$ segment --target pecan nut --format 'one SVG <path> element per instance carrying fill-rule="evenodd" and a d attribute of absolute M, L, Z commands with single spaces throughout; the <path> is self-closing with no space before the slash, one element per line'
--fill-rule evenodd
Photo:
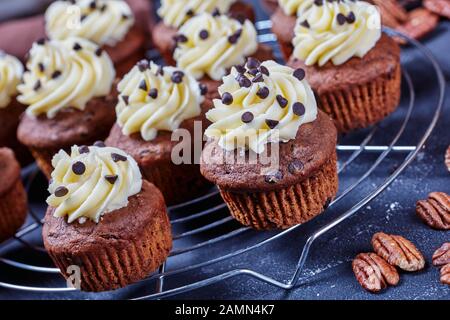
<path fill-rule="evenodd" d="M 441 269 L 440 281 L 444 284 L 450 285 L 450 264 L 444 265 Z"/>
<path fill-rule="evenodd" d="M 446 152 L 445 159 L 445 165 L 446 165 L 449 172 L 450 172 L 450 146 L 449 146 Z"/>
<path fill-rule="evenodd" d="M 414 39 L 419 39 L 423 37 L 432 31 L 438 26 L 439 16 L 423 8 L 418 8 L 408 13 L 408 21 L 407 21 L 395 29 L 405 34 Z"/>
<path fill-rule="evenodd" d="M 421 200 L 417 202 L 416 207 L 416 213 L 426 224 L 435 229 L 442 230 L 450 230 L 450 196 L 445 193 L 441 192 L 431 192 L 427 200 Z"/>
<path fill-rule="evenodd" d="M 430 11 L 439 15 L 450 19 L 450 1 L 446 0 L 424 0 L 423 2 L 423 6 Z"/>
<path fill-rule="evenodd" d="M 397 266 L 401 269 L 407 271 L 417 271 L 423 269 L 425 265 L 425 260 L 423 256 L 413 243 L 401 236 L 397 235 L 389 235 L 381 232 L 375 234 L 372 239 L 372 244 L 374 251 L 392 265 Z"/>
<path fill-rule="evenodd" d="M 435 251 L 432 257 L 433 265 L 436 266 L 442 266 L 448 264 L 450 264 L 450 242 L 448 242 L 443 244 L 440 248 Z"/>
<path fill-rule="evenodd" d="M 352 268 L 357 280 L 363 288 L 371 292 L 378 292 L 390 285 L 394 286 L 398 284 L 399 280 L 399 275 L 396 269 L 377 254 L 373 253 L 361 253 L 356 256 L 352 263 Z"/>

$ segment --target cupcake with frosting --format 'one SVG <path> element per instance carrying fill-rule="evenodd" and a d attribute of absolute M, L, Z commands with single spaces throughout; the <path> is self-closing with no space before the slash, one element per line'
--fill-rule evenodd
<path fill-rule="evenodd" d="M 16 99 L 18 93 L 17 88 L 23 73 L 23 67 L 21 62 L 15 57 L 0 51 L 0 147 L 7 147 L 12 148 L 20 162 L 24 164 L 28 163 L 31 158 L 26 148 L 18 142 L 16 134 L 21 115 L 25 109 L 25 106 L 21 105 Z"/>
<path fill-rule="evenodd" d="M 250 5 L 244 2 L 235 0 L 162 0 L 161 5 L 157 12 L 161 20 L 155 27 L 153 33 L 153 38 L 155 46 L 161 53 L 167 63 L 172 65 L 176 63 L 173 59 L 173 54 L 176 44 L 176 36 L 177 32 L 185 22 L 194 16 L 204 13 L 217 14 L 223 14 L 237 19 L 242 22 L 247 19 L 254 21 L 255 17 L 253 9 Z"/>
<path fill-rule="evenodd" d="M 107 53 L 94 43 L 82 38 L 69 38 L 65 40 L 40 41 L 34 44 L 30 52 L 26 71 L 23 76 L 23 83 L 18 86 L 19 95 L 17 100 L 28 107 L 19 125 L 18 132 L 18 140 L 29 148 L 43 172 L 49 177 L 52 170 L 51 160 L 56 152 L 61 149 L 68 150 L 73 144 L 84 145 L 89 145 L 98 140 L 106 138 L 115 120 L 114 107 L 116 103 L 116 98 L 111 90 L 115 75 L 113 64 Z"/>
<path fill-rule="evenodd" d="M 334 118 L 339 131 L 344 132 L 369 126 L 381 120 L 395 110 L 399 102 L 401 79 L 400 49 L 393 39 L 381 32 L 380 15 L 376 7 L 363 1 L 324 2 L 322 6 L 314 5 L 298 20 L 293 41 L 294 51 L 288 64 L 295 68 L 304 68 L 307 74 L 307 78 L 318 97 L 319 107 Z"/>
<path fill-rule="evenodd" d="M 202 153 L 201 164 L 201 173 L 218 187 L 224 200 L 227 204 L 233 217 L 243 224 L 258 229 L 285 228 L 305 222 L 322 212 L 329 202 L 335 197 L 338 186 L 336 155 L 336 147 L 337 133 L 332 121 L 326 114 L 318 110 L 313 92 L 305 79 L 305 71 L 280 65 L 273 61 L 260 62 L 254 59 L 249 59 L 246 65 L 233 68 L 230 75 L 223 78 L 223 83 L 219 88 L 221 99 L 214 100 L 214 107 L 205 115 L 213 124 L 204 132 L 209 139 Z M 248 79 L 250 86 L 242 86 Z"/>
<path fill-rule="evenodd" d="M 44 245 L 50 256 L 66 279 L 73 273 L 74 268 L 79 268 L 81 279 L 72 285 L 84 291 L 106 291 L 120 288 L 144 278 L 161 265 L 167 257 L 172 246 L 171 229 L 163 197 L 159 190 L 152 184 L 143 180 L 137 164 L 133 158 L 120 149 L 101 146 L 73 146 L 68 153 L 62 150 L 55 155 L 52 161 L 54 169 L 51 175 L 52 179 L 49 188 L 50 195 L 47 200 L 49 206 L 45 218 L 43 229 Z"/>
<path fill-rule="evenodd" d="M 145 52 L 147 35 L 142 30 L 135 22 L 134 14 L 127 2 L 122 0 L 76 0 L 74 1 L 55 1 L 48 8 L 45 14 L 45 25 L 47 36 L 51 39 L 60 40 L 64 40 L 71 37 L 78 37 L 87 39 L 101 46 L 109 55 L 113 61 L 119 75 L 123 74 L 129 70 L 132 66 L 144 56 Z"/>
<path fill-rule="evenodd" d="M 207 86 L 209 95 L 208 96 L 213 98 L 217 96 L 217 88 L 220 84 L 221 78 L 227 74 L 233 65 L 244 64 L 247 57 L 255 57 L 263 61 L 272 58 L 272 52 L 270 48 L 266 46 L 258 44 L 257 33 L 253 24 L 248 20 L 242 23 L 237 20 L 224 15 L 216 15 L 207 13 L 203 13 L 190 19 L 181 27 L 176 36 L 177 42 L 177 46 L 174 52 L 174 58 L 177 64 L 177 67 L 191 74 L 198 80 Z"/>
<path fill-rule="evenodd" d="M 213 103 L 205 97 L 206 87 L 198 82 L 190 75 L 174 67 L 165 67 L 159 66 L 154 63 L 143 60 L 136 65 L 123 79 L 118 85 L 119 101 L 116 107 L 117 121 L 106 141 L 107 145 L 122 149 L 131 155 L 137 162 L 143 174 L 144 178 L 156 185 L 162 191 L 167 204 L 171 205 L 185 201 L 204 190 L 208 185 L 199 172 L 199 151 L 196 156 L 195 149 L 203 145 L 203 130 L 207 125 L 204 115 Z M 180 153 L 180 146 L 186 147 L 189 154 L 187 158 Z M 188 134 L 187 140 L 172 139 L 172 136 L 181 136 Z"/>

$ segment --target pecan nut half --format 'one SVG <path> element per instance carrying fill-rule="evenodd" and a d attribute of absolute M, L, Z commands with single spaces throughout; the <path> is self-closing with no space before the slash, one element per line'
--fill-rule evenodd
<path fill-rule="evenodd" d="M 448 242 L 443 244 L 440 248 L 435 251 L 432 257 L 433 265 L 436 266 L 442 266 L 448 264 L 450 264 L 450 242 Z"/>
<path fill-rule="evenodd" d="M 430 11 L 439 15 L 450 19 L 450 1 L 446 0 L 424 0 L 423 2 L 423 6 Z"/>
<path fill-rule="evenodd" d="M 407 271 L 417 271 L 423 269 L 425 265 L 425 260 L 423 256 L 413 243 L 401 236 L 397 235 L 390 235 L 380 232 L 374 235 L 372 239 L 372 244 L 374 251 L 392 265 L 397 266 L 401 269 Z"/>
<path fill-rule="evenodd" d="M 450 285 L 450 264 L 448 264 L 441 268 L 441 272 L 440 281 L 444 284 Z"/>
<path fill-rule="evenodd" d="M 361 253 L 356 256 L 352 263 L 352 268 L 357 280 L 363 288 L 371 292 L 378 292 L 390 285 L 394 286 L 398 284 L 399 280 L 399 275 L 396 269 L 377 254 L 373 253 Z"/>
<path fill-rule="evenodd" d="M 427 200 L 421 200 L 417 202 L 416 207 L 416 213 L 426 224 L 435 229 L 442 230 L 450 230 L 450 196 L 445 193 L 441 192 L 431 192 Z"/>

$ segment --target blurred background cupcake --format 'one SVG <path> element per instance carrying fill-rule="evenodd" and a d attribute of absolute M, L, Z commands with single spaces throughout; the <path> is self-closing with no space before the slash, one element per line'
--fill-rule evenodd
<path fill-rule="evenodd" d="M 243 23 L 247 19 L 254 21 L 255 15 L 252 6 L 245 2 L 233 0 L 161 0 L 161 6 L 157 12 L 161 20 L 153 30 L 153 40 L 156 47 L 161 53 L 167 63 L 171 65 L 175 64 L 173 57 L 173 52 L 176 46 L 176 42 L 175 37 L 180 27 L 188 20 L 192 17 L 204 13 L 209 13 L 224 14 L 239 20 Z"/>
<path fill-rule="evenodd" d="M 89 145 L 98 140 L 106 138 L 115 120 L 114 107 L 116 103 L 116 97 L 111 92 L 112 85 L 115 77 L 115 72 L 112 62 L 107 53 L 93 43 L 85 39 L 72 37 L 65 40 L 40 41 L 34 44 L 30 52 L 27 69 L 23 76 L 23 83 L 18 86 L 19 93 L 18 101 L 28 107 L 20 123 L 18 130 L 18 139 L 30 149 L 40 168 L 49 177 L 52 170 L 51 161 L 53 155 L 61 149 L 68 150 L 73 144 L 84 145 Z"/>
<path fill-rule="evenodd" d="M 302 68 L 306 70 L 306 76 L 318 98 L 319 107 L 333 118 L 339 131 L 344 132 L 366 127 L 378 122 L 394 111 L 398 105 L 400 98 L 401 75 L 400 56 L 400 48 L 393 39 L 381 32 L 380 14 L 376 7 L 363 1 L 325 1 L 320 5 L 314 4 L 298 19 L 295 30 L 295 36 L 293 40 L 294 50 L 288 64 L 294 68 Z"/>
<path fill-rule="evenodd" d="M 205 98 L 206 88 L 191 76 L 173 67 L 162 67 L 144 60 L 137 64 L 124 78 L 118 85 L 119 101 L 116 108 L 117 122 L 113 128 L 109 137 L 106 141 L 107 145 L 122 149 L 131 155 L 137 161 L 145 179 L 153 183 L 162 191 L 167 204 L 171 205 L 185 201 L 201 193 L 210 186 L 200 173 L 199 168 L 200 149 L 203 144 L 203 131 L 207 124 L 205 114 L 212 105 L 212 101 Z M 189 135 L 181 141 L 186 150 L 184 155 L 181 150 L 173 150 L 180 147 L 180 141 L 171 138 L 173 133 L 183 135 L 183 131 Z M 195 132 L 196 121 L 199 127 Z M 195 148 L 199 149 L 197 153 Z"/>

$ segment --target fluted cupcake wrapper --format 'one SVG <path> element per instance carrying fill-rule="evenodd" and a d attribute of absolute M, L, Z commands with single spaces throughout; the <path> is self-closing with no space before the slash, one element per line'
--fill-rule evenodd
<path fill-rule="evenodd" d="M 29 148 L 29 149 L 32 155 L 35 160 L 37 165 L 44 174 L 48 180 L 51 178 L 51 174 L 53 170 L 52 162 L 53 156 L 59 151 L 57 150 L 41 149 L 30 147 Z"/>
<path fill-rule="evenodd" d="M 305 180 L 299 183 L 286 188 L 268 192 L 242 193 L 230 191 L 219 188 L 222 196 L 229 208 L 232 216 L 242 224 L 259 230 L 280 228 L 282 229 L 306 222 L 310 220 L 319 214 L 324 211 L 324 209 L 335 196 L 338 190 L 338 182 L 336 154 L 328 162 L 321 167 L 316 173 Z"/>
<path fill-rule="evenodd" d="M 0 242 L 1 242 L 13 236 L 16 232 L 24 223 L 27 215 L 27 197 L 22 183 L 19 178 L 17 181 L 9 191 L 0 196 Z"/>

